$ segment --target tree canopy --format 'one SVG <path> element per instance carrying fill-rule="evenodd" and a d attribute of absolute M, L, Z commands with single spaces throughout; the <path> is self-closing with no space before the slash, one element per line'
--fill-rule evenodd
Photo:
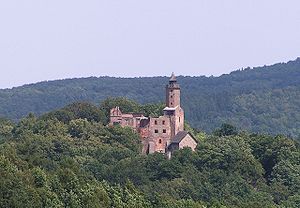
<path fill-rule="evenodd" d="M 143 109 L 147 112 L 152 112 L 152 107 L 137 104 L 122 98 L 121 100 L 109 100 L 100 104 L 101 108 L 89 103 L 76 103 L 41 116 L 30 114 L 15 124 L 4 119 L 0 119 L 0 207 L 129 207 L 163 208 L 167 207 L 190 208 L 264 207 L 299 207 L 300 185 L 300 146 L 298 142 L 284 136 L 274 136 L 259 134 L 238 130 L 232 125 L 224 124 L 211 135 L 201 132 L 186 125 L 193 133 L 198 140 L 198 145 L 195 152 L 188 148 L 176 151 L 170 161 L 161 153 L 146 155 L 141 155 L 141 141 L 138 135 L 130 128 L 123 128 L 119 126 L 112 127 L 104 125 L 107 120 L 105 109 L 117 102 L 123 108 L 130 106 L 127 110 L 134 106 L 139 110 Z"/>

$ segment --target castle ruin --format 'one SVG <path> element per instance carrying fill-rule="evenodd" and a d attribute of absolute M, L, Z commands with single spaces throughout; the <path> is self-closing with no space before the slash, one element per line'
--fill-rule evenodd
<path fill-rule="evenodd" d="M 177 82 L 176 76 L 172 73 L 171 77 L 168 84 L 166 86 L 166 106 L 163 110 L 163 115 L 158 117 L 146 117 L 142 114 L 136 113 L 129 113 L 123 114 L 118 106 L 110 110 L 110 125 L 114 125 L 118 124 L 123 127 L 128 126 L 132 128 L 137 132 L 138 132 L 141 138 L 143 146 L 142 152 L 145 154 L 150 154 L 156 152 L 167 153 L 170 155 L 175 150 L 180 149 L 184 147 L 190 147 L 194 151 L 197 145 L 195 138 L 188 132 L 184 130 L 184 111 L 181 107 L 180 102 L 180 86 Z"/>

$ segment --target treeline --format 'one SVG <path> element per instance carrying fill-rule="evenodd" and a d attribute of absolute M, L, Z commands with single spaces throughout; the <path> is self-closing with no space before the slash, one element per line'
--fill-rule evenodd
<path fill-rule="evenodd" d="M 255 68 L 248 68 L 232 72 L 228 75 L 223 75 L 219 77 L 177 77 L 182 89 L 182 104 L 185 111 L 188 122 L 194 127 L 203 130 L 207 132 L 211 132 L 223 123 L 231 123 L 241 129 L 245 129 L 255 132 L 269 133 L 274 135 L 281 134 L 299 138 L 300 132 L 300 57 L 296 60 L 290 62 Z M 38 83 L 10 89 L 0 90 L 0 116 L 12 119 L 16 121 L 25 116 L 30 112 L 34 112 L 37 116 L 77 101 L 86 101 L 91 102 L 97 105 L 108 97 L 126 97 L 143 104 L 148 103 L 164 102 L 165 98 L 165 86 L 168 81 L 168 77 L 137 78 L 130 78 L 93 77 L 89 78 L 72 79 Z"/>
<path fill-rule="evenodd" d="M 194 153 L 188 148 L 175 152 L 171 160 L 167 160 L 164 155 L 158 153 L 146 156 L 140 154 L 141 145 L 139 136 L 129 128 L 122 128 L 118 126 L 110 127 L 103 125 L 107 122 L 106 109 L 119 103 L 124 111 L 131 111 L 133 107 L 149 113 L 154 113 L 150 106 L 136 105 L 136 103 L 120 99 L 110 99 L 101 104 L 101 108 L 88 103 L 76 103 L 38 117 L 30 114 L 15 124 L 3 118 L 0 122 L 0 207 L 123 207 L 146 207 L 155 208 L 176 207 L 180 208 L 193 207 L 203 208 L 208 207 L 220 208 L 233 207 L 251 208 L 256 207 L 300 207 L 300 148 L 299 143 L 283 136 L 272 136 L 248 133 L 240 130 L 228 124 L 224 124 L 210 135 L 197 131 L 186 126 L 195 135 L 199 143 Z"/>

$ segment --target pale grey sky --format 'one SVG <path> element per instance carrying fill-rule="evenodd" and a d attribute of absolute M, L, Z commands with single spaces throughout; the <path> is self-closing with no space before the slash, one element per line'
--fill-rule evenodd
<path fill-rule="evenodd" d="M 123 0 L 0 0 L 0 88 L 12 87 L 39 81 L 66 78 L 109 75 L 125 77 L 170 75 L 173 70 L 176 74 L 187 75 L 218 75 L 244 67 L 265 65 L 292 60 L 300 56 L 300 0 L 294 0 Z"/>

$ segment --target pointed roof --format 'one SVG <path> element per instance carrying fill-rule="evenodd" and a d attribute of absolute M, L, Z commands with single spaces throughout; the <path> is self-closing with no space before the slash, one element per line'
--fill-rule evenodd
<path fill-rule="evenodd" d="M 187 131 L 179 131 L 172 139 L 170 144 L 174 143 L 177 144 L 181 142 L 183 138 L 184 139 L 186 136 L 187 135 L 189 134 L 197 143 L 198 143 L 197 141 L 192 134 Z"/>
<path fill-rule="evenodd" d="M 177 81 L 176 78 L 175 74 L 174 73 L 173 71 L 169 81 L 173 82 Z"/>
<path fill-rule="evenodd" d="M 188 133 L 187 131 L 180 131 L 172 138 L 171 143 L 180 143 L 181 141 Z"/>

